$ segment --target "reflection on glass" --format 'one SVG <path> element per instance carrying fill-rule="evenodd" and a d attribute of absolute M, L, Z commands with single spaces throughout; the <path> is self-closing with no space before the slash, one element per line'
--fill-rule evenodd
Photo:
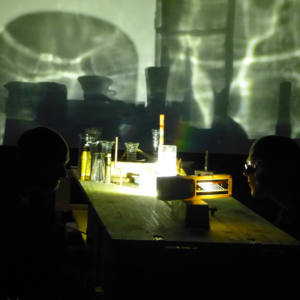
<path fill-rule="evenodd" d="M 158 157 L 158 148 L 160 136 L 160 133 L 159 129 L 152 129 L 152 134 L 153 148 L 154 156 L 153 154 L 155 161 Z"/>
<path fill-rule="evenodd" d="M 176 167 L 176 165 L 177 147 L 174 145 L 161 145 L 159 146 L 158 155 L 158 176 L 176 176 L 177 172 Z"/>
<path fill-rule="evenodd" d="M 139 145 L 139 143 L 127 142 L 129 143 L 125 143 L 126 148 L 127 152 L 126 159 L 128 161 L 133 162 L 137 160 L 137 149 Z"/>
<path fill-rule="evenodd" d="M 105 182 L 105 153 L 94 153 L 93 160 L 92 168 L 91 181 L 100 182 Z"/>
<path fill-rule="evenodd" d="M 115 142 L 116 141 L 112 141 L 102 140 L 104 141 L 100 141 L 101 146 L 102 148 L 102 152 L 106 154 L 108 153 L 112 153 L 112 148 Z"/>

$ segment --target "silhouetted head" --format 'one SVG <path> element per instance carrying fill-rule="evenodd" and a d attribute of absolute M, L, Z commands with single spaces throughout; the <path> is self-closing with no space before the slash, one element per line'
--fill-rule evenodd
<path fill-rule="evenodd" d="M 258 140 L 252 145 L 247 161 L 247 167 L 243 174 L 248 177 L 248 181 L 251 189 L 251 193 L 253 197 L 269 197 L 274 200 L 282 191 L 292 190 L 294 184 L 296 184 L 300 168 L 300 149 L 292 139 L 286 137 L 272 135 L 263 137 Z"/>
<path fill-rule="evenodd" d="M 54 191 L 58 186 L 60 178 L 66 177 L 66 172 L 65 167 L 69 160 L 69 149 L 64 139 L 54 130 L 44 127 L 38 127 L 27 131 L 22 134 L 18 141 L 17 148 L 17 163 L 23 178 L 20 178 L 21 182 L 25 183 L 25 189 L 39 188 L 45 191 Z"/>

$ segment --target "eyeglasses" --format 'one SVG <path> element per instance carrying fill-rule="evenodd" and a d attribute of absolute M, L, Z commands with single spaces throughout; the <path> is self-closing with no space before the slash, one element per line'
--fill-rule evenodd
<path fill-rule="evenodd" d="M 245 171 L 251 173 L 253 173 L 257 167 L 259 162 L 261 161 L 259 160 L 253 160 L 251 161 L 247 161 L 249 162 L 245 164 Z"/>

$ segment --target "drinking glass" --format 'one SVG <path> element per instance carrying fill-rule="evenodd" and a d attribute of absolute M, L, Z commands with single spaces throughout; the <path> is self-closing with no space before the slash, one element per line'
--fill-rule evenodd
<path fill-rule="evenodd" d="M 92 170 L 91 179 L 90 179 L 91 181 L 100 182 L 105 182 L 105 153 L 94 153 L 93 160 Z"/>
<path fill-rule="evenodd" d="M 126 148 L 127 152 L 126 160 L 129 161 L 133 162 L 137 160 L 137 149 L 139 145 L 139 143 L 127 142 L 129 143 L 125 143 Z"/>
<path fill-rule="evenodd" d="M 152 135 L 153 147 L 154 151 L 153 152 L 154 159 L 157 160 L 158 156 L 158 149 L 160 137 L 160 133 L 159 129 L 152 129 Z"/>

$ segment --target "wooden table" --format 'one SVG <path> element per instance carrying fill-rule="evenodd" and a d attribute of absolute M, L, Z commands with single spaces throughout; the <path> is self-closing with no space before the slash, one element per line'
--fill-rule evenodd
<path fill-rule="evenodd" d="M 253 212 L 233 198 L 206 200 L 210 207 L 218 208 L 214 216 L 210 216 L 210 230 L 184 228 L 172 218 L 169 204 L 146 195 L 137 188 L 84 181 L 79 181 L 82 191 L 89 203 L 88 218 L 87 241 L 91 251 L 92 270 L 89 282 L 94 287 L 100 285 L 106 295 L 111 299 L 126 296 L 142 299 L 157 297 L 161 299 L 172 296 L 174 299 L 191 296 L 196 294 L 214 299 L 229 296 L 234 299 L 247 299 L 243 296 L 254 296 L 261 292 L 276 296 L 282 293 L 286 300 L 287 288 L 283 285 L 284 280 L 293 285 L 293 277 L 289 275 L 293 268 L 298 268 L 297 260 L 300 243 Z"/>

